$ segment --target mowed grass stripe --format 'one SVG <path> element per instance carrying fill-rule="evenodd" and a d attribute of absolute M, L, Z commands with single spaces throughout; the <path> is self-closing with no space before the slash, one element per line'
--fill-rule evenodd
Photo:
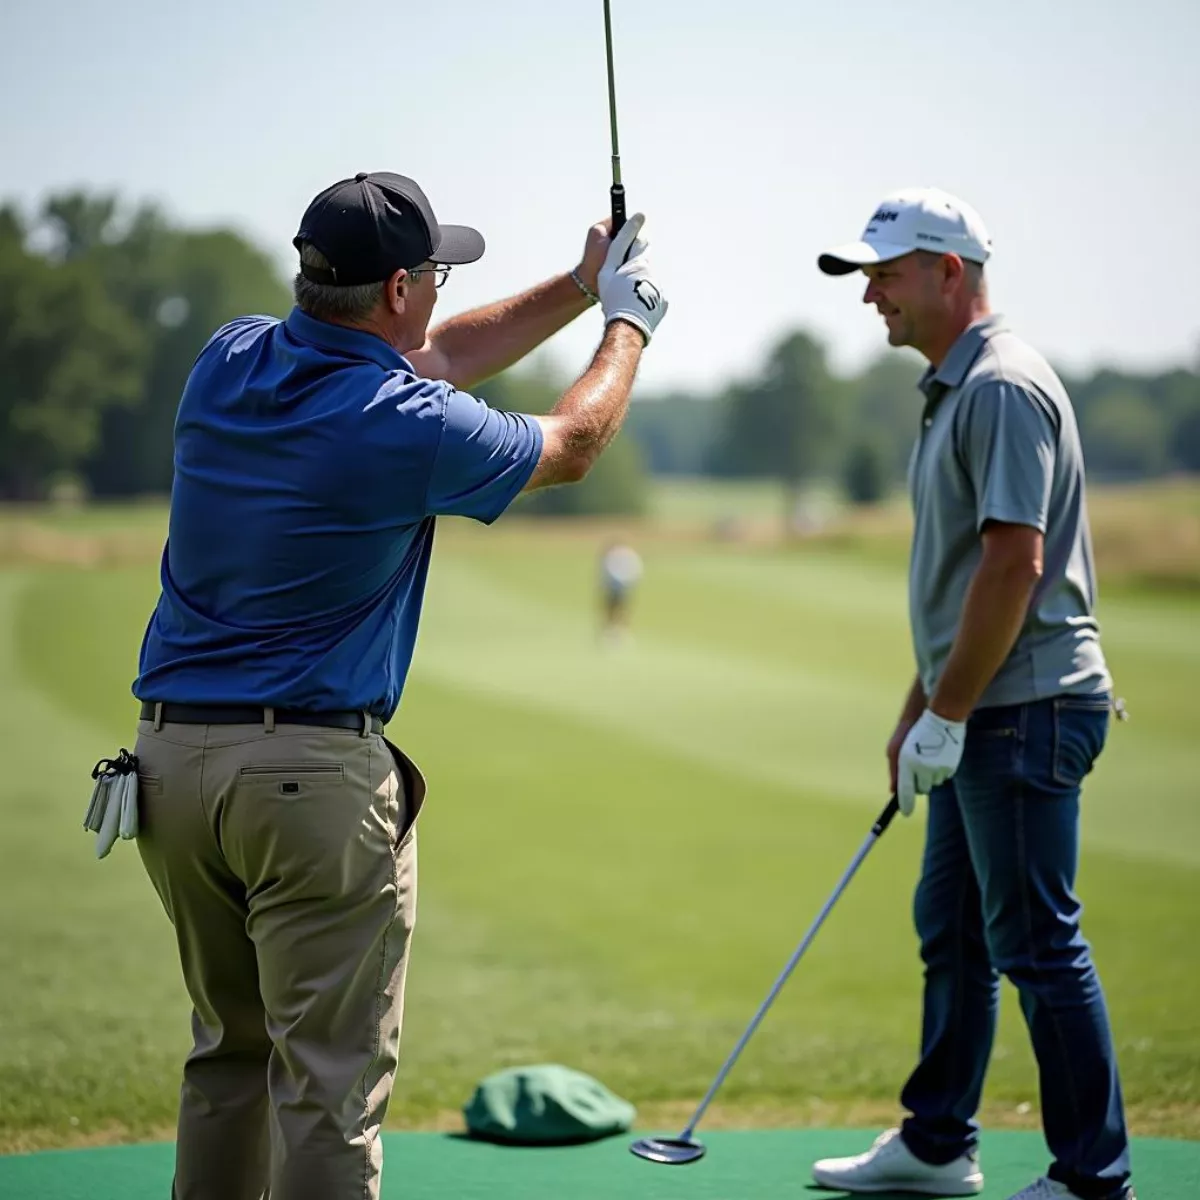
<path fill-rule="evenodd" d="M 533 556 L 522 574 L 517 555 L 445 556 L 435 572 L 416 670 L 433 678 L 621 728 L 679 754 L 813 795 L 871 804 L 886 784 L 881 749 L 913 672 L 906 624 L 895 578 L 850 560 L 761 557 L 714 551 L 707 558 L 664 550 L 650 561 L 643 594 L 638 597 L 636 645 L 626 654 L 602 654 L 592 633 L 591 547 L 581 544 L 573 558 L 561 545 L 555 557 Z M 1139 607 L 1127 599 L 1105 621 L 1115 672 L 1134 719 L 1115 726 L 1099 768 L 1087 783 L 1084 841 L 1123 854 L 1200 865 L 1200 807 L 1190 801 L 1200 769 L 1200 746 L 1193 737 L 1191 651 L 1173 655 L 1140 648 L 1137 640 L 1147 628 L 1174 620 L 1181 641 L 1188 637 L 1178 613 L 1148 600 Z M 894 602 L 887 618 L 870 619 L 890 594 Z M 716 582 L 727 565 L 729 582 Z"/>
<path fill-rule="evenodd" d="M 807 793 L 837 796 L 878 808 L 886 798 L 886 778 L 875 732 L 892 712 L 892 695 L 828 668 L 803 671 L 741 656 L 713 640 L 703 645 L 638 629 L 635 645 L 611 651 L 597 642 L 588 611 L 574 610 L 510 590 L 464 561 L 442 563 L 428 611 L 415 674 L 547 711 L 570 714 L 600 728 L 619 731 L 690 760 L 758 780 L 786 784 Z M 809 745 L 844 747 L 844 755 L 804 754 Z"/>
<path fill-rule="evenodd" d="M 650 829 L 631 809 L 643 800 L 627 781 L 638 778 L 645 793 L 663 773 L 679 779 L 679 765 L 622 744 L 578 784 L 578 765 L 595 746 L 589 730 L 563 720 L 524 721 L 521 713 L 452 690 L 430 689 L 404 736 L 439 782 L 422 832 L 423 895 L 397 1122 L 425 1119 L 461 1102 L 479 1075 L 495 1066 L 550 1057 L 584 1066 L 643 1102 L 694 1097 L 751 1012 L 862 829 L 840 805 L 791 812 L 789 838 L 773 826 L 748 843 L 738 823 L 696 822 L 696 811 L 713 812 L 729 782 L 708 772 L 683 772 L 689 823 L 670 810 Z M 917 990 L 906 902 L 918 837 L 902 825 L 876 852 L 742 1063 L 724 1099 L 724 1117 L 736 1120 L 741 1107 L 886 1100 L 909 1063 Z M 10 1065 L 5 1093 L 42 1127 L 57 1111 L 93 1123 L 168 1119 L 184 1026 L 184 1002 L 170 997 L 175 971 L 152 896 L 88 895 L 91 885 L 141 880 L 133 858 L 77 866 L 86 930 L 123 928 L 115 954 L 111 937 L 83 936 L 58 965 L 49 1005 L 38 1003 L 29 1047 L 52 1035 L 60 1052 Z M 1145 969 L 1163 939 L 1145 941 L 1135 926 L 1135 962 L 1117 965 L 1114 995 L 1119 1031 L 1132 1024 L 1140 1036 L 1121 1039 L 1123 1051 L 1150 1069 L 1132 1072 L 1132 1102 L 1185 1104 L 1196 1065 L 1184 1052 L 1195 1031 L 1172 1028 L 1162 1003 L 1188 986 L 1185 954 L 1159 954 L 1157 973 Z M 1027 1048 L 1010 999 L 989 1090 L 992 1103 L 1012 1106 L 1033 1099 Z M 1172 906 L 1162 887 L 1102 860 L 1097 866 L 1109 883 Z M 539 738 L 552 750 L 538 756 L 539 776 L 564 783 L 560 790 L 529 789 L 529 758 L 511 750 Z M 66 977 L 94 980 L 85 1024 L 70 1022 L 76 995 Z M 478 731 L 469 754 L 444 735 L 455 724 Z M 1110 945 L 1112 917 L 1101 910 L 1094 923 Z M 446 918 L 448 909 L 476 914 L 469 923 Z"/>
<path fill-rule="evenodd" d="M 104 653 L 88 656 L 70 707 L 45 693 L 17 670 L 17 631 L 29 631 L 28 613 L 40 607 L 34 573 L 0 572 L 0 749 L 8 766 L 0 808 L 7 835 L 0 843 L 0 877 L 5 878 L 5 908 L 21 917 L 0 927 L 0 956 L 7 966 L 0 980 L 0 1147 L 57 1144 L 108 1131 L 111 1136 L 160 1136 L 173 1117 L 180 1066 L 188 1045 L 188 1003 L 179 976 L 172 934 L 132 846 L 120 844 L 102 864 L 92 857 L 93 839 L 79 828 L 94 759 L 133 738 L 121 704 L 103 711 L 104 693 L 126 674 L 106 679 L 95 670 Z M 545 1046 L 541 1020 L 530 1014 L 530 996 L 555 1013 L 549 1046 L 562 1054 L 589 1041 L 592 1028 L 657 1023 L 659 1017 L 604 1003 L 590 983 L 519 937 L 498 943 L 489 927 L 450 916 L 443 898 L 426 887 L 421 904 L 421 967 L 410 987 L 409 1017 L 416 1025 L 392 1122 L 427 1121 L 464 1102 L 474 1079 L 500 1061 L 525 1061 Z M 74 599 L 99 615 L 105 607 L 105 588 L 87 595 L 98 574 L 53 572 L 55 589 L 71 581 Z M 53 662 L 82 648 L 70 625 L 48 655 Z M 119 644 L 121 621 L 105 620 L 101 627 Z M 102 710 L 104 719 L 93 723 L 70 709 Z"/>
<path fill-rule="evenodd" d="M 710 724 L 675 746 L 641 727 L 671 725 L 671 706 L 690 701 L 699 720 L 720 691 L 693 700 L 686 692 L 711 678 L 687 660 L 715 655 L 737 680 L 769 681 L 793 672 L 721 635 L 723 599 L 684 632 L 667 620 L 640 634 L 631 654 L 602 655 L 592 641 L 592 543 L 554 549 L 507 534 L 502 554 L 467 538 L 446 539 L 437 564 L 418 659 L 435 667 L 420 670 L 393 730 L 429 772 L 434 788 L 422 829 L 422 902 L 396 1123 L 426 1120 L 460 1104 L 481 1074 L 503 1063 L 555 1058 L 583 1067 L 640 1101 L 694 1103 L 866 831 L 874 802 L 756 777 L 750 763 L 714 761 L 704 743 Z M 0 1061 L 0 1127 L 73 1129 L 67 1119 L 150 1128 L 173 1113 L 177 1066 L 186 1044 L 186 1009 L 167 926 L 128 846 L 96 865 L 79 821 L 98 737 L 129 740 L 131 662 L 156 587 L 153 569 L 91 571 L 47 570 L 30 576 L 17 613 L 4 617 L 23 642 L 21 686 L 4 676 L 6 750 L 26 749 L 4 807 L 20 810 L 20 841 L 3 860 L 14 911 L 30 913 L 0 949 L 23 969 L 0 987 L 9 1055 Z M 735 1073 L 715 1118 L 891 1099 L 911 1062 L 918 1022 L 919 970 L 908 909 L 920 846 L 921 821 L 899 822 L 871 858 Z M 1200 1020 L 1189 1000 L 1200 982 L 1185 923 L 1196 902 L 1196 871 L 1090 852 L 1080 883 L 1113 1007 L 1131 1103 L 1144 1131 L 1197 1131 Z M 1034 1076 L 1017 1010 L 1009 994 L 988 1093 L 996 1111 L 1035 1101 Z M 788 633 L 777 609 L 752 606 L 746 620 Z M 486 679 L 460 663 L 472 646 L 485 656 Z M 515 660 L 514 678 L 544 680 L 526 696 L 504 682 Z M 750 718 L 730 704 L 719 715 L 736 729 Z M 53 744 L 52 768 L 27 748 Z M 572 707 L 574 694 L 596 689 L 600 700 Z M 641 654 L 654 656 L 655 669 L 630 673 Z M 659 567 L 647 578 L 647 596 L 668 577 Z M 658 681 L 669 668 L 681 673 L 670 690 Z M 798 755 L 803 719 L 788 734 Z M 489 645 L 504 642 L 511 648 L 487 659 Z M 632 705 L 634 720 L 610 711 Z"/>

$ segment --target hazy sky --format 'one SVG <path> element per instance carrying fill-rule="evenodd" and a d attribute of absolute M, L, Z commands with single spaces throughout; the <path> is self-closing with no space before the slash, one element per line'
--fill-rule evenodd
<path fill-rule="evenodd" d="M 980 210 L 993 236 L 992 301 L 1033 341 L 1066 365 L 1194 363 L 1200 350 L 1200 74 L 1200 0 L 903 0 L 808 3 L 792 0 L 612 0 L 622 156 L 631 209 L 648 213 L 653 259 L 672 307 L 642 367 L 646 384 L 704 386 L 753 370 L 773 334 L 801 322 L 829 337 L 838 366 L 854 366 L 884 342 L 879 318 L 859 304 L 860 277 L 832 281 L 816 273 L 814 257 L 827 244 L 856 237 L 882 194 L 901 186 L 933 184 L 961 194 Z M 442 295 L 443 314 L 510 292 L 575 263 L 587 225 L 607 211 L 610 156 L 601 0 L 217 1 L 186 5 L 155 0 L 0 1 L 0 196 L 35 203 L 50 189 L 83 185 L 161 201 L 179 221 L 236 225 L 292 268 L 291 238 L 308 199 L 325 185 L 360 170 L 394 169 L 418 179 L 442 220 L 477 224 L 489 241 L 482 263 L 455 271 Z M 594 311 L 552 343 L 564 366 L 581 367 L 599 333 Z"/>

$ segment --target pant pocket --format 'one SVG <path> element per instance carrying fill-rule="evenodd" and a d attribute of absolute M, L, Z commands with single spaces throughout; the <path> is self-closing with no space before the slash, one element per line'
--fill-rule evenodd
<path fill-rule="evenodd" d="M 1052 772 L 1055 783 L 1075 789 L 1092 769 L 1105 744 L 1109 720 L 1109 701 L 1107 697 L 1058 697 L 1054 703 L 1054 731 L 1052 761 Z"/>
<path fill-rule="evenodd" d="M 285 797 L 298 797 L 333 787 L 341 786 L 345 781 L 346 769 L 343 762 L 298 761 L 294 762 L 254 762 L 241 765 L 238 770 L 239 787 L 267 787 Z"/>
<path fill-rule="evenodd" d="M 413 832 L 426 796 L 427 788 L 425 778 L 415 762 L 390 740 L 380 735 L 392 758 L 398 775 L 404 786 L 405 804 L 405 817 L 396 840 L 396 845 L 398 849 Z"/>
<path fill-rule="evenodd" d="M 975 710 L 968 720 L 965 745 L 959 772 L 964 778 L 1009 779 L 1018 773 L 1023 755 L 1028 718 L 1025 705 L 1010 705 Z"/>

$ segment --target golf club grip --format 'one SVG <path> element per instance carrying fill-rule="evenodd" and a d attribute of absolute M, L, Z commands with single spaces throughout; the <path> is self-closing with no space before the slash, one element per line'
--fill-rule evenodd
<path fill-rule="evenodd" d="M 610 190 L 611 199 L 612 235 L 615 236 L 620 230 L 626 221 L 625 192 L 623 184 L 613 184 Z"/>
<path fill-rule="evenodd" d="M 899 802 L 897 796 L 893 795 L 885 808 L 877 819 L 872 829 L 875 836 L 880 836 L 889 826 L 899 811 Z"/>

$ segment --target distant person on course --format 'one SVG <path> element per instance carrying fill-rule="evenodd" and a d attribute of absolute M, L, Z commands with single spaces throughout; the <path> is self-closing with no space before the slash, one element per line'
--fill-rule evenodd
<path fill-rule="evenodd" d="M 633 548 L 615 540 L 605 545 L 600 558 L 601 634 L 606 641 L 617 642 L 628 636 L 631 595 L 643 573 L 642 559 Z"/>
<path fill-rule="evenodd" d="M 908 605 L 918 671 L 887 749 L 893 787 L 905 816 L 913 813 L 916 794 L 929 796 L 926 847 L 914 908 L 925 972 L 921 1057 L 900 1098 L 910 1115 L 859 1157 L 819 1160 L 812 1170 L 818 1184 L 851 1193 L 908 1192 L 936 1196 L 971 1195 L 983 1190 L 976 1117 L 995 1032 L 1001 974 L 1016 987 L 1039 1069 L 1043 1128 L 1053 1159 L 1049 1172 L 1010 1200 L 1131 1200 L 1129 1143 L 1106 1001 L 1081 926 L 1076 893 L 1081 785 L 1104 747 L 1114 702 L 1094 611 L 1097 592 L 1087 514 L 1083 458 L 1073 408 L 1064 387 L 1047 362 L 990 310 L 984 267 L 992 252 L 990 239 L 977 212 L 944 191 L 900 191 L 880 203 L 859 241 L 832 249 L 818 259 L 827 275 L 865 274 L 864 303 L 874 305 L 886 323 L 890 345 L 915 347 L 929 362 L 919 386 L 925 400 L 908 476 L 914 513 Z"/>
<path fill-rule="evenodd" d="M 399 703 L 412 656 L 438 515 L 457 515 L 493 523 L 522 491 L 581 480 L 624 420 L 638 362 L 668 306 L 653 278 L 639 213 L 612 239 L 607 221 L 590 228 L 579 266 L 507 300 L 429 326 L 438 292 L 453 267 L 480 259 L 485 241 L 473 228 L 439 224 L 423 191 L 409 178 L 382 172 L 339 181 L 312 200 L 296 236 L 295 306 L 286 320 L 244 316 L 219 329 L 201 351 L 183 392 L 175 429 L 175 475 L 159 602 L 146 630 L 134 692 L 139 701 L 140 855 L 175 929 L 195 1041 L 183 1071 L 173 1196 L 180 1200 L 325 1200 L 360 1200 L 379 1196 L 383 1123 L 396 1070 L 409 942 L 416 916 L 416 818 L 426 791 L 420 771 L 382 733 Z M 604 333 L 590 365 L 547 416 L 507 414 L 463 391 L 516 362 L 597 302 L 604 313 Z"/>

